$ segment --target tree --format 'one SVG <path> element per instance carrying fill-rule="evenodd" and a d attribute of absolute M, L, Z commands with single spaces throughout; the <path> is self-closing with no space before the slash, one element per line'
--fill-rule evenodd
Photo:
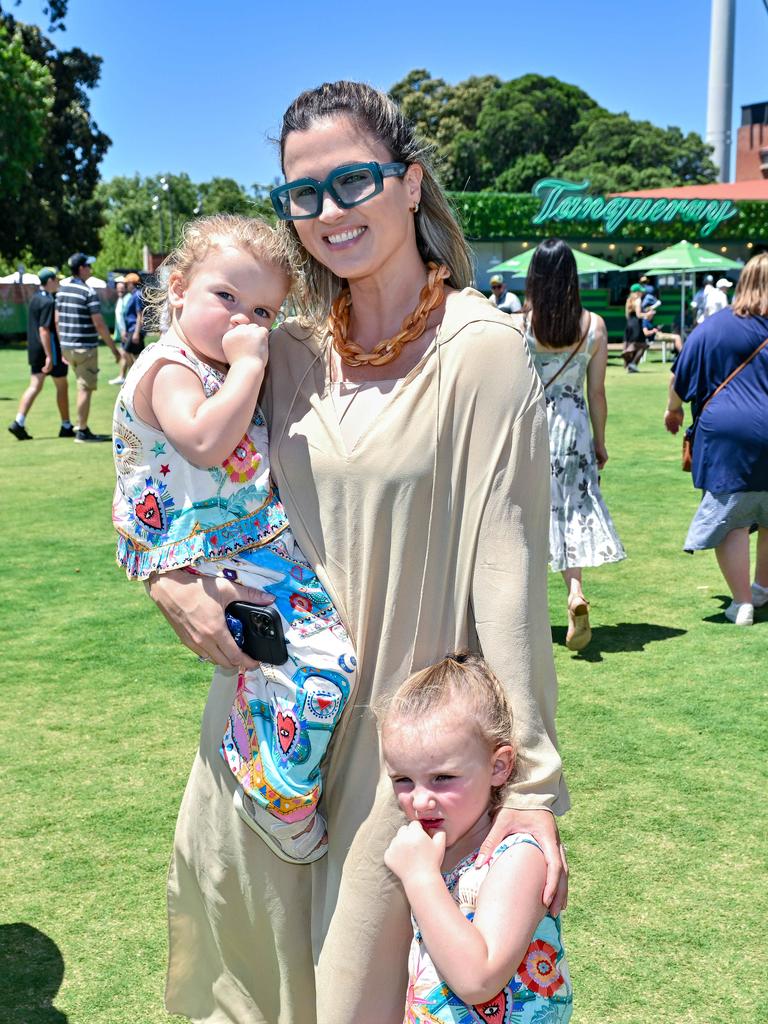
<path fill-rule="evenodd" d="M 677 127 L 663 129 L 647 121 L 634 121 L 626 113 L 616 114 L 597 108 L 584 116 L 578 125 L 579 138 L 572 150 L 556 164 L 555 175 L 574 180 L 588 179 L 595 191 L 615 192 L 664 187 L 671 184 L 701 184 L 716 180 L 717 170 L 709 155 L 711 148 L 694 132 L 685 136 Z"/>
<path fill-rule="evenodd" d="M 443 183 L 451 190 L 528 191 L 537 179 L 555 174 L 580 178 L 589 177 L 595 187 L 606 191 L 712 181 L 717 175 L 703 140 L 693 132 L 686 136 L 676 128 L 663 129 L 603 109 L 582 89 L 552 77 L 529 74 L 505 83 L 495 76 L 472 77 L 454 87 L 419 68 L 394 85 L 389 92 L 425 139 L 434 146 Z"/>
<path fill-rule="evenodd" d="M 48 120 L 53 102 L 52 94 L 53 90 L 52 77 L 48 69 L 35 61 L 25 52 L 18 33 L 11 34 L 6 26 L 0 21 L 0 150 L 3 156 L 0 166 L 0 194 L 15 193 L 23 186 L 29 168 L 41 158 Z"/>
<path fill-rule="evenodd" d="M 31 251 L 40 262 L 61 263 L 75 250 L 92 251 L 96 246 L 102 211 L 94 194 L 99 178 L 99 165 L 111 141 L 91 119 L 86 89 L 95 87 L 100 77 L 101 58 L 87 54 L 78 48 L 59 52 L 37 27 L 16 22 L 9 15 L 1 15 L 0 22 L 18 38 L 25 54 L 37 65 L 47 69 L 52 90 L 50 111 L 46 119 L 39 158 L 29 165 L 20 187 L 0 193 L 0 255 L 12 258 L 25 249 Z"/>

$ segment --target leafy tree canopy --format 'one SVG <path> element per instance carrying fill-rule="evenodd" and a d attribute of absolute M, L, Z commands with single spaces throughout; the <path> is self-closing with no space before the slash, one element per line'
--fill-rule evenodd
<path fill-rule="evenodd" d="M 29 61 L 16 87 L 28 96 L 44 84 L 47 91 L 37 155 L 30 160 L 15 187 L 0 191 L 0 255 L 13 260 L 23 251 L 33 254 L 36 261 L 61 264 L 74 250 L 92 251 L 96 244 L 102 217 L 94 194 L 99 178 L 99 165 L 111 141 L 92 120 L 87 90 L 96 86 L 100 76 L 101 58 L 87 54 L 78 48 L 59 52 L 37 27 L 16 22 L 9 14 L 0 14 L 0 23 L 20 46 Z M 0 123 L 5 127 L 11 114 L 6 104 L 1 104 Z"/>
<path fill-rule="evenodd" d="M 0 163 L 0 194 L 14 193 L 20 190 L 26 180 L 28 169 L 41 158 L 48 119 L 53 103 L 53 80 L 49 69 L 34 61 L 25 51 L 17 32 L 12 33 L 0 20 L 0 152 L 2 156 Z"/>
<path fill-rule="evenodd" d="M 232 178 L 217 177 L 205 183 L 195 184 L 186 173 L 149 176 L 116 177 L 99 185 L 95 195 L 104 211 L 104 224 L 100 232 L 99 254 L 95 267 L 97 274 L 104 277 L 110 270 L 140 268 L 143 264 L 143 251 L 145 244 L 155 253 L 169 251 L 178 240 L 183 224 L 196 217 L 218 213 L 234 213 L 275 219 L 271 205 L 260 196 L 260 186 L 253 186 L 252 196 Z"/>
<path fill-rule="evenodd" d="M 394 85 L 389 93 L 435 149 L 444 185 L 451 190 L 527 192 L 538 178 L 554 175 L 580 179 L 589 178 L 596 190 L 614 191 L 715 181 L 717 171 L 708 154 L 712 151 L 695 132 L 685 135 L 677 128 L 662 129 L 646 121 L 634 121 L 625 113 L 614 114 L 601 107 L 584 90 L 554 78 L 531 74 L 505 82 L 495 76 L 473 77 L 453 86 L 419 68 Z"/>

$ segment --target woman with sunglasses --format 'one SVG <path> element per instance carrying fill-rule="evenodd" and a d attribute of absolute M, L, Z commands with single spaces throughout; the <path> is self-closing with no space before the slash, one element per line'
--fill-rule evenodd
<path fill-rule="evenodd" d="M 543 900 L 556 915 L 566 901 L 565 867 L 554 818 L 569 806 L 554 738 L 556 690 L 547 607 L 549 449 L 542 391 L 515 323 L 470 288 L 470 252 L 430 166 L 429 153 L 390 98 L 361 83 L 337 82 L 299 95 L 284 116 L 280 144 L 286 183 L 271 193 L 278 218 L 304 249 L 304 314 L 273 331 L 262 407 L 271 423 L 273 474 L 300 544 L 335 603 L 358 651 L 357 681 L 323 764 L 329 856 L 307 868 L 279 861 L 235 813 L 232 782 L 216 753 L 235 693 L 238 666 L 252 667 L 227 634 L 222 608 L 235 598 L 269 603 L 270 595 L 172 572 L 150 581 L 150 592 L 187 647 L 218 664 L 204 717 L 200 747 L 180 810 L 169 882 L 170 957 L 167 1008 L 208 1024 L 401 1024 L 410 934 L 408 905 L 397 881 L 384 867 L 383 854 L 401 821 L 386 775 L 382 776 L 372 704 L 393 691 L 408 674 L 465 645 L 482 651 L 520 710 L 520 774 L 481 851 L 482 859 L 509 833 L 530 832 L 543 848 L 549 866 Z"/>

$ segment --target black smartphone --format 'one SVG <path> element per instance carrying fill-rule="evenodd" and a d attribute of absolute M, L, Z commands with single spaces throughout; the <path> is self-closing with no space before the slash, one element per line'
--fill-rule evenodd
<path fill-rule="evenodd" d="M 289 659 L 280 615 L 273 606 L 262 606 L 236 600 L 226 607 L 225 615 L 230 631 L 241 650 L 254 660 L 276 665 L 282 665 Z"/>

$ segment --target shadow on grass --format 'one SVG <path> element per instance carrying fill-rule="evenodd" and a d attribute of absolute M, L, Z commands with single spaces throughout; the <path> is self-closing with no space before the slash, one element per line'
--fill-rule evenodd
<path fill-rule="evenodd" d="M 717 624 L 734 625 L 725 616 L 724 611 L 731 603 L 732 597 L 721 594 L 719 595 L 712 595 L 712 600 L 721 601 L 721 610 L 703 618 L 702 621 Z M 768 604 L 760 608 L 755 608 L 754 613 L 754 622 L 756 624 L 762 621 L 768 621 Z"/>
<path fill-rule="evenodd" d="M 607 654 L 643 651 L 647 644 L 671 639 L 685 634 L 687 630 L 646 623 L 619 623 L 613 626 L 598 626 L 593 628 L 591 643 L 582 651 L 577 653 L 576 657 L 589 662 L 603 662 L 603 654 Z M 552 630 L 553 643 L 564 646 L 567 629 L 563 626 L 554 626 Z"/>
<path fill-rule="evenodd" d="M 44 933 L 26 923 L 0 924 L 0 1020 L 26 1024 L 67 1024 L 68 1017 L 52 1005 L 61 985 L 64 973 L 64 961 L 58 946 Z"/>

